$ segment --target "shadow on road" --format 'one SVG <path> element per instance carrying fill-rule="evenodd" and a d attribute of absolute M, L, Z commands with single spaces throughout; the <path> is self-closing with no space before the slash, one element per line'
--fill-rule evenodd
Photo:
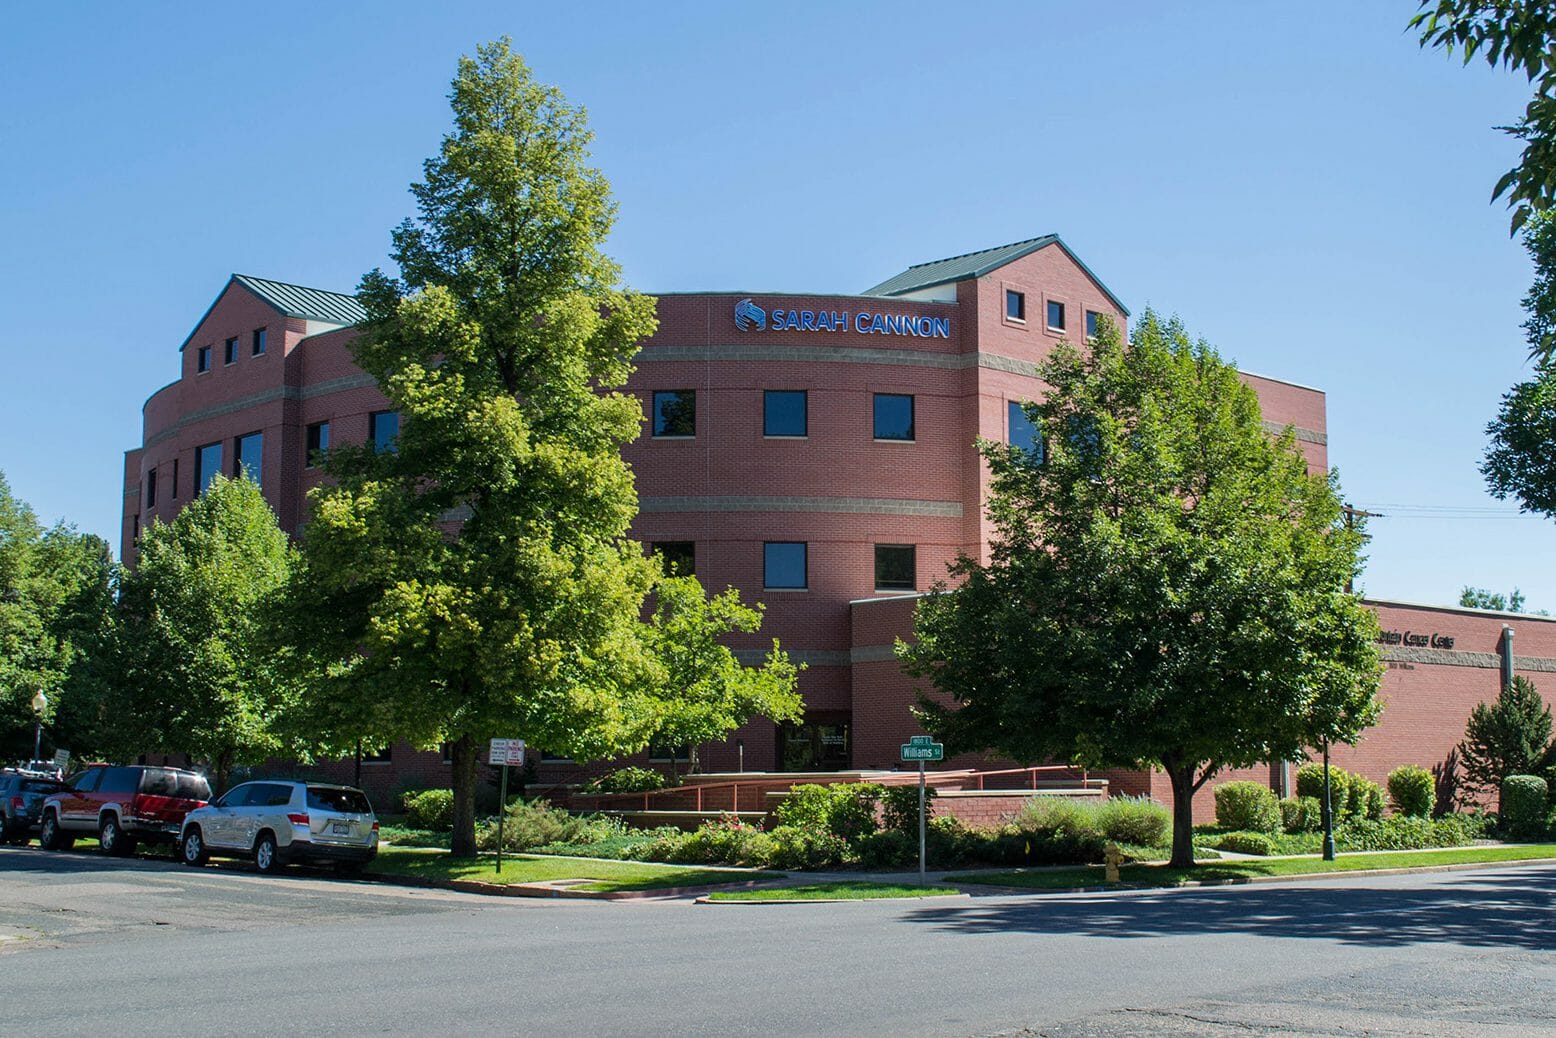
<path fill-rule="evenodd" d="M 1111 896 L 994 902 L 982 900 L 918 909 L 907 918 L 955 933 L 998 932 L 1124 938 L 1170 937 L 1200 934 L 1231 934 L 1333 940 L 1360 946 L 1397 947 L 1428 943 L 1541 950 L 1556 948 L 1556 899 L 1552 895 L 1553 871 L 1512 870 L 1492 876 L 1478 875 L 1420 889 L 1348 887 L 1297 887 L 1281 885 L 1197 889 L 1142 896 Z"/>

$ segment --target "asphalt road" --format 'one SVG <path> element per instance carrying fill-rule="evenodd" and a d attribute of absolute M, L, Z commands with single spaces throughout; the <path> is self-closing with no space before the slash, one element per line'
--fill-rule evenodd
<path fill-rule="evenodd" d="M 0 847 L 0 934 L 22 938 L 0 941 L 0 1035 L 379 1034 L 1054 1036 L 1060 1038 L 1125 1035 L 1556 1035 L 1556 865 L 1120 895 L 1006 896 L 948 900 L 776 906 L 695 905 L 684 901 L 615 902 L 509 899 L 400 888 L 300 874 L 268 879 L 234 865 L 194 871 L 162 860 L 113 861 L 86 851 L 63 855 Z"/>

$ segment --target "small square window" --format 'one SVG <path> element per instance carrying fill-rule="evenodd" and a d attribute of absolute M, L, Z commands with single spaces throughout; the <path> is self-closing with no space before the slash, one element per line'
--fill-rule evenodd
<path fill-rule="evenodd" d="M 1088 339 L 1092 339 L 1096 337 L 1098 329 L 1098 322 L 1100 315 L 1094 311 L 1087 310 L 1085 313 L 1085 323 L 1086 335 Z"/>
<path fill-rule="evenodd" d="M 695 543 L 690 541 L 675 541 L 673 542 L 654 542 L 651 546 L 652 552 L 660 557 L 664 573 L 668 576 L 682 577 L 695 575 Z"/>
<path fill-rule="evenodd" d="M 875 585 L 877 590 L 916 590 L 916 545 L 875 545 Z"/>
<path fill-rule="evenodd" d="M 212 346 L 204 346 L 198 348 L 196 352 L 196 365 L 197 373 L 203 373 L 209 371 L 211 366 L 211 362 Z"/>
<path fill-rule="evenodd" d="M 763 584 L 766 589 L 807 589 L 807 544 L 803 542 L 766 542 L 764 546 L 764 571 Z"/>
<path fill-rule="evenodd" d="M 399 428 L 399 416 L 397 411 L 374 412 L 370 416 L 370 440 L 376 453 L 397 452 L 397 440 Z"/>
<path fill-rule="evenodd" d="M 305 468 L 312 468 L 321 463 L 321 455 L 328 451 L 329 443 L 330 423 L 326 421 L 308 425 L 306 431 Z"/>
<path fill-rule="evenodd" d="M 1005 293 L 1006 317 L 1011 320 L 1025 322 L 1025 296 L 1023 292 L 1007 289 Z"/>
<path fill-rule="evenodd" d="M 694 389 L 668 391 L 656 391 L 653 395 L 653 437 L 694 437 L 696 432 L 696 397 Z"/>
<path fill-rule="evenodd" d="M 1066 328 L 1065 317 L 1065 303 L 1049 300 L 1047 304 L 1047 328 L 1061 331 Z"/>
<path fill-rule="evenodd" d="M 874 397 L 874 438 L 878 440 L 892 440 L 915 441 L 914 410 L 914 397 L 910 395 L 877 393 Z"/>
<path fill-rule="evenodd" d="M 262 328 L 252 331 L 251 348 L 251 356 L 259 356 L 265 354 L 266 350 L 267 329 Z"/>
<path fill-rule="evenodd" d="M 764 394 L 764 436 L 775 437 L 805 437 L 808 433 L 808 403 L 806 391 L 785 391 L 766 390 Z"/>
<path fill-rule="evenodd" d="M 1040 464 L 1043 459 L 1043 443 L 1037 426 L 1027 414 L 1023 401 L 1008 401 L 1008 428 L 1007 441 L 1010 446 L 1018 448 L 1032 454 Z"/>
<path fill-rule="evenodd" d="M 225 340 L 224 353 L 224 364 L 229 365 L 236 363 L 238 359 L 238 338 L 234 337 Z"/>

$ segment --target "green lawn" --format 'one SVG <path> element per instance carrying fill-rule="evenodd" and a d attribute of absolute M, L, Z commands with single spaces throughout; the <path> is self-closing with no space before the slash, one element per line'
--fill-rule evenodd
<path fill-rule="evenodd" d="M 709 900 L 718 901 L 857 900 L 899 898 L 918 898 L 934 896 L 953 895 L 961 893 L 957 888 L 877 883 L 865 881 L 840 881 L 835 882 L 769 889 L 715 892 L 709 895 Z"/>
<path fill-rule="evenodd" d="M 1414 852 L 1381 852 L 1342 854 L 1334 862 L 1313 858 L 1219 861 L 1189 869 L 1177 869 L 1162 865 L 1128 864 L 1120 870 L 1121 883 L 1128 886 L 1165 887 L 1193 881 L 1233 881 L 1268 876 L 1289 876 L 1399 868 L 1515 861 L 1556 858 L 1556 844 L 1476 847 Z M 958 882 L 1042 889 L 1062 889 L 1104 885 L 1102 866 L 1082 866 L 1073 868 L 960 874 L 946 878 Z"/>
<path fill-rule="evenodd" d="M 468 880 L 505 884 L 517 884 L 569 880 L 591 880 L 578 888 L 593 891 L 631 891 L 735 883 L 758 879 L 782 878 L 779 872 L 739 872 L 634 862 L 616 862 L 504 854 L 501 874 L 495 871 L 495 858 L 487 855 L 475 860 L 454 860 L 443 851 L 389 846 L 382 848 L 368 871 L 380 874 L 409 876 L 439 880 Z"/>

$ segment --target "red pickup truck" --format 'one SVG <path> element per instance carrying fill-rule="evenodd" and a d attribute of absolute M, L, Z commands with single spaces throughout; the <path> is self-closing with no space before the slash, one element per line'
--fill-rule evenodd
<path fill-rule="evenodd" d="M 66 788 L 47 797 L 43 802 L 39 842 L 46 850 L 67 850 L 78 837 L 96 835 L 104 853 L 120 856 L 133 854 L 139 841 L 170 843 L 176 842 L 185 814 L 211 800 L 211 790 L 205 777 L 195 772 L 166 767 L 93 765 L 65 780 Z"/>

